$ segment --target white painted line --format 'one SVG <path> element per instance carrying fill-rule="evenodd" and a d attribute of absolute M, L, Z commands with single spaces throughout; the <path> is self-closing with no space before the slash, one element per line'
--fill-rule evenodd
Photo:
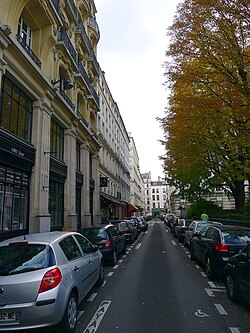
<path fill-rule="evenodd" d="M 191 255 L 189 253 L 188 257 L 191 258 Z"/>
<path fill-rule="evenodd" d="M 126 255 L 123 255 L 122 258 L 126 258 Z"/>
<path fill-rule="evenodd" d="M 121 263 L 123 262 L 123 261 L 122 259 L 117 262 Z"/>
<path fill-rule="evenodd" d="M 101 287 L 102 287 L 108 282 L 105 280 L 102 285 Z"/>
<path fill-rule="evenodd" d="M 200 266 L 196 265 L 195 266 L 196 268 L 200 270 Z"/>
<path fill-rule="evenodd" d="M 120 266 L 118 265 L 116 265 L 112 268 L 115 269 L 116 269 Z"/>
<path fill-rule="evenodd" d="M 95 298 L 97 295 L 97 293 L 92 293 L 88 299 L 87 300 L 88 302 L 92 302 Z"/>
<path fill-rule="evenodd" d="M 233 333 L 240 333 L 240 329 L 239 329 L 235 327 L 229 327 L 230 331 Z"/>
<path fill-rule="evenodd" d="M 189 251 L 185 251 L 186 254 L 189 254 Z"/>
<path fill-rule="evenodd" d="M 201 272 L 201 274 L 203 277 L 207 277 L 207 274 L 203 272 Z"/>
<path fill-rule="evenodd" d="M 225 294 L 226 290 L 225 289 L 221 289 L 215 288 L 217 289 L 210 289 L 213 291 L 220 292 L 224 292 Z"/>
<path fill-rule="evenodd" d="M 145 231 L 145 234 L 149 233 L 147 232 L 149 231 Z"/>
<path fill-rule="evenodd" d="M 205 290 L 208 295 L 208 296 L 212 297 L 216 297 L 215 296 L 211 289 L 205 288 Z"/>
<path fill-rule="evenodd" d="M 166 228 L 166 232 L 168 233 L 169 232 Z"/>
<path fill-rule="evenodd" d="M 175 246 L 177 246 L 177 243 L 173 240 L 171 240 L 172 244 Z"/>
<path fill-rule="evenodd" d="M 111 277 L 112 276 L 114 272 L 110 272 L 106 275 L 109 277 Z"/>
<path fill-rule="evenodd" d="M 137 251 L 141 246 L 143 244 L 140 243 L 138 244 L 137 245 L 135 248 Z"/>
<path fill-rule="evenodd" d="M 212 281 L 208 281 L 208 285 L 209 284 L 211 288 L 216 288 L 216 286 Z"/>
<path fill-rule="evenodd" d="M 217 309 L 221 315 L 228 315 L 228 314 L 224 308 L 221 304 L 214 304 Z"/>
<path fill-rule="evenodd" d="M 103 301 L 100 305 L 98 309 L 94 315 L 86 328 L 83 332 L 84 333 L 95 333 L 97 330 L 107 310 L 111 303 L 111 301 Z"/>
<path fill-rule="evenodd" d="M 78 321 L 82 315 L 83 315 L 84 311 L 78 311 L 77 318 Z"/>

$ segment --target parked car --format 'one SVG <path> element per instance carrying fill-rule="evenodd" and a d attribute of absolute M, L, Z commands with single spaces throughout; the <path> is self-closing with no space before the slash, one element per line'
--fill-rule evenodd
<path fill-rule="evenodd" d="M 111 220 L 110 223 L 117 227 L 120 232 L 123 233 L 124 236 L 126 241 L 132 243 L 136 240 L 138 236 L 138 232 L 136 227 L 135 227 L 133 223 L 128 220 Z"/>
<path fill-rule="evenodd" d="M 190 247 L 191 245 L 192 240 L 198 232 L 199 232 L 205 227 L 209 225 L 222 225 L 222 223 L 218 222 L 214 222 L 210 221 L 206 222 L 207 221 L 192 221 L 188 229 L 185 234 L 184 239 L 184 244 L 186 247 Z"/>
<path fill-rule="evenodd" d="M 126 219 L 132 222 L 137 229 L 138 233 L 139 235 L 141 231 L 141 229 L 140 223 L 137 217 L 135 216 L 131 216 L 133 217 L 127 217 Z"/>
<path fill-rule="evenodd" d="M 227 263 L 230 257 L 234 255 L 239 253 L 246 245 L 250 240 L 250 228 L 243 227 L 231 225 L 221 225 L 214 226 L 210 225 L 202 229 L 193 239 L 191 245 L 191 260 L 196 260 L 205 266 L 206 273 L 209 278 L 212 278 L 219 274 L 222 274 Z"/>
<path fill-rule="evenodd" d="M 138 218 L 140 225 L 141 231 L 147 231 L 148 225 L 148 223 L 144 216 L 142 216 L 138 217 Z"/>
<path fill-rule="evenodd" d="M 170 222 L 174 222 L 176 219 L 176 215 L 172 213 L 169 213 L 165 215 L 164 222 L 169 228 L 170 226 Z"/>
<path fill-rule="evenodd" d="M 236 302 L 243 298 L 249 302 L 250 302 L 250 244 L 248 244 L 240 253 L 230 258 L 227 263 L 224 270 L 225 276 L 225 284 L 228 298 L 234 302 Z"/>
<path fill-rule="evenodd" d="M 98 246 L 101 252 L 106 263 L 110 263 L 115 265 L 117 261 L 117 256 L 122 253 L 125 254 L 126 252 L 126 245 L 125 236 L 120 232 L 117 229 L 114 225 L 108 223 L 108 225 L 84 227 L 79 230 L 79 232 L 92 242 Z"/>
<path fill-rule="evenodd" d="M 1 290 L 0 305 L 0 331 L 9 331 L 17 329 L 25 331 L 30 329 L 53 326 L 58 324 L 58 332 L 74 332 L 77 321 L 77 306 L 96 283 L 102 284 L 104 280 L 103 257 L 98 248 L 92 244 L 81 234 L 74 232 L 55 232 L 29 234 L 0 242 L 0 286 Z"/>
<path fill-rule="evenodd" d="M 187 233 L 188 227 L 186 225 L 186 220 L 184 219 L 177 219 L 177 221 L 174 225 L 173 236 L 177 238 L 178 240 L 178 242 L 182 242 L 183 243 L 185 235 L 186 231 Z"/>

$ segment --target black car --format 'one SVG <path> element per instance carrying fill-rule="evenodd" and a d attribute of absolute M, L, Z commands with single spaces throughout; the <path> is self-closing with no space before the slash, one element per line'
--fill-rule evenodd
<path fill-rule="evenodd" d="M 114 225 L 109 224 L 104 226 L 93 226 L 81 228 L 78 232 L 85 236 L 85 237 L 91 241 L 91 243 L 96 244 L 99 248 L 102 254 L 105 261 L 115 265 L 117 261 L 117 257 L 120 253 L 125 254 L 126 252 L 126 243 L 124 235 L 120 232 L 118 230 Z"/>
<path fill-rule="evenodd" d="M 241 251 L 241 253 L 230 258 L 226 266 L 224 271 L 225 275 L 225 284 L 228 298 L 234 302 L 236 302 L 243 298 L 249 302 L 250 302 L 250 243 Z"/>
<path fill-rule="evenodd" d="M 138 232 L 136 227 L 135 227 L 133 223 L 128 220 L 111 220 L 110 223 L 117 227 L 120 232 L 124 234 L 125 238 L 126 241 L 129 242 L 133 243 L 138 236 Z"/>
<path fill-rule="evenodd" d="M 165 215 L 164 222 L 169 228 L 170 226 L 170 224 L 175 222 L 176 218 L 176 215 L 172 213 L 169 213 Z"/>
<path fill-rule="evenodd" d="M 243 227 L 232 225 L 221 225 L 214 226 L 210 225 L 202 229 L 193 239 L 191 245 L 191 260 L 196 260 L 205 266 L 206 273 L 208 277 L 212 279 L 214 277 L 219 274 L 222 274 L 227 263 L 230 257 L 234 255 L 239 253 L 246 245 L 250 240 L 250 228 Z"/>
<path fill-rule="evenodd" d="M 126 219 L 133 223 L 136 228 L 137 228 L 138 234 L 140 234 L 141 230 L 140 222 L 138 218 L 135 216 L 130 216 L 132 217 L 127 217 Z"/>

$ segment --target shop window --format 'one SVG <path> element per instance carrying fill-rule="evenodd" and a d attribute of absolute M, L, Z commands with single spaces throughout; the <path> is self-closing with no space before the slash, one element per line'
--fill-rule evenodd
<path fill-rule="evenodd" d="M 26 141 L 31 142 L 32 120 L 32 108 L 33 110 L 32 100 L 18 87 L 10 80 L 5 76 L 3 78 L 1 95 L 2 95 L 0 107 L 0 125 L 7 130 L 20 137 Z"/>
<path fill-rule="evenodd" d="M 16 230 L 27 229 L 28 213 L 29 182 L 29 177 L 26 173 L 2 166 L 0 166 L 0 232 L 5 231 L 11 231 Z"/>
<path fill-rule="evenodd" d="M 53 180 L 50 180 L 49 195 L 49 212 L 51 215 L 51 228 L 54 229 L 62 229 L 64 222 L 64 184 Z"/>
<path fill-rule="evenodd" d="M 64 147 L 64 130 L 56 121 L 52 119 L 51 123 L 50 142 L 50 147 L 51 155 L 59 160 L 63 161 L 63 159 L 64 153 L 63 155 Z"/>

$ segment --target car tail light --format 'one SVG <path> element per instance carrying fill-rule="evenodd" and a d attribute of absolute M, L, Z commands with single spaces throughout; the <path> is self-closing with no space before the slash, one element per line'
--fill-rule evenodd
<path fill-rule="evenodd" d="M 219 243 L 214 246 L 215 251 L 226 252 L 228 252 L 228 246 L 227 244 L 223 244 Z"/>
<path fill-rule="evenodd" d="M 50 290 L 56 287 L 60 283 L 62 279 L 62 275 L 60 270 L 58 269 L 60 268 L 56 268 L 51 270 L 50 270 L 47 272 L 45 274 L 42 279 L 39 292 L 40 293 Z"/>
<path fill-rule="evenodd" d="M 125 233 L 129 233 L 130 231 L 130 229 L 127 229 L 122 231 Z"/>
<path fill-rule="evenodd" d="M 104 246 L 104 249 L 108 249 L 112 247 L 111 242 L 110 240 L 106 240 L 106 242 Z"/>

